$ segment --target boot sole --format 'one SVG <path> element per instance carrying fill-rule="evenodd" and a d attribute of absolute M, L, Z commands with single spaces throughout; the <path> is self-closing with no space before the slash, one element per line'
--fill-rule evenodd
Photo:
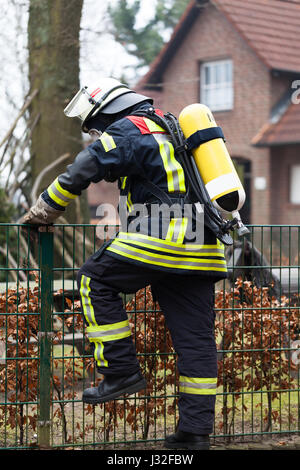
<path fill-rule="evenodd" d="M 140 380 L 140 381 L 136 383 L 124 388 L 104 397 L 94 398 L 84 397 L 83 395 L 82 400 L 85 403 L 92 404 L 94 405 L 107 402 L 118 398 L 122 395 L 127 394 L 132 394 L 142 390 L 146 388 L 146 381 L 144 380 Z"/>
<path fill-rule="evenodd" d="M 164 446 L 165 448 L 170 449 L 180 449 L 199 450 L 208 450 L 210 449 L 210 445 L 208 444 L 195 444 L 183 442 L 170 443 L 166 442 L 165 441 Z"/>

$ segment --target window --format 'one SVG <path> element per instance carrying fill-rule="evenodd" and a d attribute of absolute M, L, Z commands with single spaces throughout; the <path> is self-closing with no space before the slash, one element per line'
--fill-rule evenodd
<path fill-rule="evenodd" d="M 201 80 L 200 101 L 207 106 L 213 111 L 229 110 L 233 108 L 233 65 L 231 60 L 219 60 L 221 61 L 207 62 L 202 64 L 201 69 Z"/>
<path fill-rule="evenodd" d="M 300 204 L 300 165 L 292 165 L 290 171 L 290 202 L 293 204 Z"/>

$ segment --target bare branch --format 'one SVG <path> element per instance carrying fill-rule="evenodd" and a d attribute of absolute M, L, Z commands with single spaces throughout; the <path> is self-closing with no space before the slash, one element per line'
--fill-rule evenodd
<path fill-rule="evenodd" d="M 31 95 L 30 95 L 26 98 L 23 106 L 17 116 L 15 120 L 10 128 L 0 143 L 0 149 L 4 143 L 5 143 L 7 139 L 9 139 L 15 128 L 19 120 L 24 114 L 37 94 L 38 92 L 37 88 L 36 90 L 33 91 Z"/>
<path fill-rule="evenodd" d="M 18 165 L 14 170 L 15 181 L 11 188 L 12 189 L 8 189 L 8 182 L 7 185 L 7 190 L 10 196 L 15 194 L 16 189 L 22 185 L 19 183 L 18 179 L 21 173 L 29 162 L 20 161 Z M 32 133 L 40 118 L 40 112 L 35 118 L 32 124 L 26 131 L 27 134 L 19 150 L 20 155 L 22 155 L 26 148 L 32 135 Z M 9 179 L 8 177 L 7 182 Z"/>
<path fill-rule="evenodd" d="M 31 192 L 30 199 L 31 197 L 31 202 L 34 203 L 37 199 L 37 192 L 41 182 L 45 175 L 54 168 L 71 156 L 70 155 L 69 153 L 65 153 L 52 162 L 42 170 L 36 179 Z"/>

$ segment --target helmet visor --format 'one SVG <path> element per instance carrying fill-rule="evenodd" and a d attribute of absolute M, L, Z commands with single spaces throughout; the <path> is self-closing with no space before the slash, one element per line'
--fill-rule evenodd
<path fill-rule="evenodd" d="M 87 114 L 93 107 L 95 105 L 95 101 L 86 90 L 86 87 L 83 87 L 74 97 L 66 107 L 64 110 L 64 114 L 68 117 L 77 117 L 83 120 Z"/>

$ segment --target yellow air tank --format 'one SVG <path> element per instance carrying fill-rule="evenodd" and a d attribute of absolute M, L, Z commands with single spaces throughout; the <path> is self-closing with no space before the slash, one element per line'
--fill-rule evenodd
<path fill-rule="evenodd" d="M 211 200 L 217 209 L 230 213 L 240 221 L 240 217 L 238 212 L 244 204 L 245 200 L 245 192 L 241 182 L 222 138 L 217 138 L 204 143 L 191 151 L 193 155 L 197 168 Z M 205 105 L 199 103 L 195 103 L 184 108 L 179 115 L 179 123 L 184 135 L 186 140 L 197 131 L 218 126 L 217 125 L 209 108 Z"/>

